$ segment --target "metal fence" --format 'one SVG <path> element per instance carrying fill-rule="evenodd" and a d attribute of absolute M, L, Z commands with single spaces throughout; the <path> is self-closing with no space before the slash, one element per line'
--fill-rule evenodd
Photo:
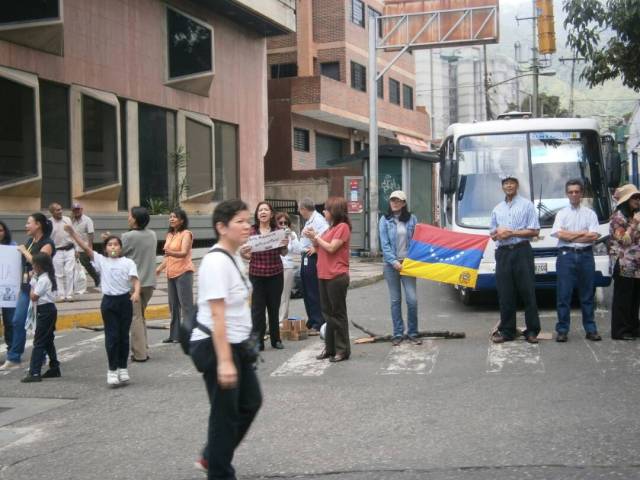
<path fill-rule="evenodd" d="M 298 202 L 295 200 L 271 199 L 266 199 L 266 201 L 271 204 L 275 212 L 285 212 L 290 215 L 298 215 Z"/>

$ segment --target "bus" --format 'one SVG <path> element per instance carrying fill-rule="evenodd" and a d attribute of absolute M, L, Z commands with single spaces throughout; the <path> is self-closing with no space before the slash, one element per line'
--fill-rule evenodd
<path fill-rule="evenodd" d="M 610 188 L 617 187 L 616 178 L 607 178 L 610 159 L 604 159 L 598 123 L 592 119 L 569 118 L 555 119 L 518 118 L 450 125 L 440 150 L 440 225 L 453 231 L 488 235 L 492 210 L 504 198 L 500 178 L 508 173 L 519 179 L 519 194 L 533 202 L 537 210 L 541 229 L 539 236 L 531 242 L 535 256 L 536 289 L 555 289 L 556 275 L 557 239 L 549 235 L 557 212 L 569 203 L 564 191 L 567 179 L 580 178 L 585 186 L 583 204 L 593 209 L 598 217 L 600 238 L 594 247 L 596 271 L 596 287 L 609 286 L 611 279 L 606 243 L 609 231 L 609 220 L 612 210 Z M 490 240 L 484 253 L 475 289 L 456 287 L 463 303 L 470 304 L 477 291 L 496 291 L 494 242 Z"/>

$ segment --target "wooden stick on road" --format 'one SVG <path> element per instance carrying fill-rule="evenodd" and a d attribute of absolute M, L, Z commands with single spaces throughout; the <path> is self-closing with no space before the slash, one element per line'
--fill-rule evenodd
<path fill-rule="evenodd" d="M 352 320 L 351 322 L 354 327 L 369 335 L 369 337 L 359 338 L 354 341 L 355 344 L 373 343 L 380 342 L 391 341 L 393 337 L 392 335 L 380 335 L 373 332 L 358 324 Z M 451 339 L 461 339 L 466 337 L 465 332 L 435 331 L 418 331 L 417 337 L 425 337 Z"/>

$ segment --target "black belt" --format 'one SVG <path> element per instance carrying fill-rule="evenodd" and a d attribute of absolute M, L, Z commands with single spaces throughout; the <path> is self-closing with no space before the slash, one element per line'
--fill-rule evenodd
<path fill-rule="evenodd" d="M 513 250 L 517 248 L 520 248 L 524 246 L 529 245 L 529 241 L 523 241 L 515 244 L 503 245 L 498 247 L 497 249 L 500 250 Z"/>
<path fill-rule="evenodd" d="M 56 247 L 56 251 L 57 250 L 65 251 L 70 250 L 74 248 L 74 246 L 73 244 L 69 244 L 61 247 Z"/>
<path fill-rule="evenodd" d="M 561 251 L 567 252 L 582 253 L 591 253 L 593 249 L 591 246 L 585 247 L 573 247 L 565 246 L 558 249 Z"/>

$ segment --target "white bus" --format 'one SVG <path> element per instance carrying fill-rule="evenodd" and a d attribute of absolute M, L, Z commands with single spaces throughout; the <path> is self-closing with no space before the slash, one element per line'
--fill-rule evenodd
<path fill-rule="evenodd" d="M 600 222 L 600 238 L 594 249 L 596 269 L 596 286 L 608 286 L 611 281 L 606 245 L 612 205 L 609 188 L 617 186 L 615 180 L 607 179 L 597 121 L 590 119 L 546 119 L 514 119 L 450 125 L 440 151 L 440 193 L 441 227 L 456 231 L 488 235 L 492 209 L 504 199 L 500 177 L 505 174 L 515 175 L 519 181 L 519 194 L 531 200 L 537 208 L 541 228 L 539 237 L 532 242 L 535 260 L 536 288 L 545 289 L 555 288 L 556 279 L 555 266 L 557 254 L 557 239 L 549 236 L 556 213 L 569 203 L 565 193 L 565 181 L 574 178 L 582 179 L 585 185 L 584 203 L 595 211 Z M 487 246 L 480 267 L 476 291 L 496 290 L 494 244 L 491 240 Z M 471 303 L 473 290 L 460 287 L 459 292 L 464 303 Z"/>

